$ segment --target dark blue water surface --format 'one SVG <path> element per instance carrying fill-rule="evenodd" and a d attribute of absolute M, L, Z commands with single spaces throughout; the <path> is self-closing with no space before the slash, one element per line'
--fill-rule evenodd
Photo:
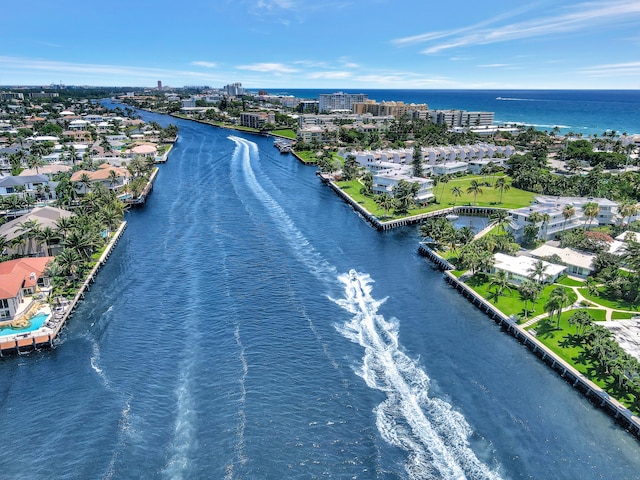
<path fill-rule="evenodd" d="M 314 170 L 275 150 L 270 139 L 145 113 L 143 119 L 178 124 L 181 134 L 145 208 L 127 213 L 128 228 L 85 299 L 72 317 L 56 350 L 1 360 L 0 477 L 10 479 L 306 479 L 321 478 L 394 479 L 635 479 L 640 471 L 640 444 L 447 285 L 429 263 L 417 254 L 418 236 L 415 227 L 380 233 L 372 229 L 315 176 Z"/>
<path fill-rule="evenodd" d="M 460 109 L 470 111 L 488 111 L 495 112 L 495 123 L 517 123 L 535 127 L 540 130 L 552 131 L 556 125 L 564 135 L 569 132 L 576 134 L 601 134 L 606 131 L 615 130 L 618 134 L 627 133 L 640 133 L 640 90 L 387 90 L 375 89 L 373 90 L 344 90 L 350 93 L 365 93 L 372 99 L 379 101 L 402 101 L 406 103 L 427 103 L 430 109 Z M 278 89 L 268 93 L 285 93 L 304 98 L 318 98 L 318 94 L 335 93 L 331 90 L 305 89 Z"/>

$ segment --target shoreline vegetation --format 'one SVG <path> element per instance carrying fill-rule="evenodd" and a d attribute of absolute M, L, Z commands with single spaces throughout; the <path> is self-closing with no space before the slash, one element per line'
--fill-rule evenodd
<path fill-rule="evenodd" d="M 559 282 L 555 282 L 537 293 L 532 311 L 517 293 L 517 286 L 504 283 L 496 290 L 495 276 L 479 273 L 470 274 L 465 267 L 457 267 L 458 255 L 449 260 L 434 253 L 428 256 L 439 267 L 447 271 L 447 282 L 473 291 L 477 298 L 477 307 L 488 312 L 490 307 L 514 322 L 511 330 L 529 338 L 526 342 L 532 351 L 537 354 L 591 400 L 595 405 L 605 409 L 621 424 L 636 437 L 640 437 L 640 383 L 638 362 L 624 352 L 606 331 L 596 324 L 607 320 L 607 307 L 609 319 L 629 319 L 640 314 L 637 304 L 627 309 L 611 309 L 607 300 L 596 295 L 580 294 L 580 288 L 584 289 L 583 282 L 566 276 Z M 549 159 L 558 158 L 558 152 L 550 153 L 546 145 L 540 145 L 542 138 L 533 135 L 528 148 L 531 162 L 516 171 L 512 168 L 486 172 L 482 175 L 452 175 L 447 177 L 439 188 L 435 185 L 435 202 L 399 210 L 397 203 L 384 203 L 372 193 L 365 174 L 361 172 L 345 176 L 348 155 L 337 156 L 335 147 L 319 151 L 294 149 L 293 155 L 304 164 L 318 166 L 318 176 L 347 202 L 366 220 L 379 230 L 400 226 L 423 223 L 426 219 L 442 217 L 447 214 L 469 213 L 474 208 L 487 215 L 529 206 L 538 192 L 515 187 L 526 184 L 537 189 L 533 178 L 521 179 L 524 169 L 536 170 L 545 166 Z M 573 307 L 564 311 L 562 302 L 557 310 L 549 311 L 549 304 L 562 286 L 566 291 L 567 302 Z M 587 332 L 591 329 L 593 335 L 602 335 L 606 346 L 591 343 Z M 575 163 L 565 161 L 567 169 L 574 174 L 581 172 Z M 504 230 L 504 220 L 493 221 L 493 236 L 498 235 L 498 223 Z M 608 362 L 605 355 L 615 356 L 618 364 Z M 465 194 L 474 194 L 473 200 L 460 198 Z M 600 175 L 603 169 L 596 164 L 596 174 Z M 429 247 L 420 246 L 421 253 Z M 583 322 L 582 327 L 577 324 L 581 317 Z M 597 353 L 608 347 L 607 353 Z M 524 310 L 525 319 L 519 318 Z M 586 176 L 593 175 L 589 169 Z M 582 301 L 576 302 L 579 294 Z"/>
<path fill-rule="evenodd" d="M 639 293 L 628 309 L 610 307 L 619 306 L 609 289 L 610 277 L 621 267 L 608 257 L 607 276 L 585 281 L 564 276 L 547 286 L 534 288 L 528 293 L 504 277 L 491 273 L 493 251 L 514 254 L 523 247 L 531 248 L 544 243 L 539 235 L 547 220 L 543 218 L 533 222 L 524 243 L 519 245 L 506 231 L 507 211 L 529 206 L 536 195 L 612 198 L 630 209 L 625 227 L 640 231 L 638 222 L 632 223 L 640 197 L 636 147 L 625 135 L 610 131 L 585 139 L 570 132 L 560 137 L 558 127 L 549 132 L 527 127 L 491 134 L 494 145 L 513 145 L 517 152 L 505 161 L 488 164 L 479 174 L 450 174 L 432 177 L 434 184 L 432 202 L 417 205 L 412 197 L 416 192 L 408 181 L 395 187 L 392 195 L 373 194 L 371 174 L 358 166 L 351 152 L 359 149 L 404 148 L 414 146 L 413 172 L 420 178 L 423 166 L 420 148 L 432 145 L 464 145 L 481 141 L 480 137 L 469 132 L 450 132 L 447 128 L 419 120 L 398 119 L 383 132 L 362 133 L 342 126 L 332 142 L 306 144 L 297 140 L 292 154 L 302 163 L 317 166 L 319 177 L 379 230 L 420 223 L 420 232 L 433 249 L 421 244 L 420 251 L 446 272 L 447 282 L 471 294 L 472 302 L 495 318 L 502 318 L 516 337 L 527 338 L 534 352 L 543 351 L 552 368 L 562 364 L 562 376 L 572 370 L 576 385 L 586 386 L 585 395 L 596 392 L 596 400 L 636 435 L 640 434 L 640 364 L 620 348 L 608 331 L 597 324 L 610 320 L 631 318 L 638 313 Z M 220 120 L 225 118 L 218 110 L 211 118 L 143 107 L 148 110 L 217 127 L 295 140 L 292 124 L 266 129 L 245 127 Z M 492 224 L 479 239 L 467 231 L 462 234 L 443 225 L 445 214 L 474 212 L 492 216 Z M 243 97 L 242 102 L 223 102 L 238 113 L 250 99 Z M 623 225 L 596 229 L 603 234 L 616 234 Z M 584 237 L 592 230 L 590 221 L 588 227 L 578 231 Z M 632 261 L 636 271 L 640 264 L 635 256 Z M 583 291 L 595 283 L 600 287 Z M 524 281 L 528 288 L 536 281 Z M 442 229 L 440 238 L 433 232 Z M 636 289 L 638 283 L 626 282 Z"/>
<path fill-rule="evenodd" d="M 177 127 L 170 125 L 164 129 L 154 122 L 148 125 L 136 118 L 132 109 L 107 110 L 98 103 L 65 99 L 61 106 L 69 116 L 79 117 L 76 112 L 101 125 L 102 135 L 89 120 L 78 120 L 83 137 L 94 141 L 88 146 L 69 143 L 72 131 L 62 135 L 62 128 L 72 123 L 59 115 L 58 121 L 41 119 L 37 126 L 39 133 L 51 133 L 44 137 L 34 137 L 35 130 L 19 129 L 14 153 L 10 153 L 11 173 L 18 184 L 13 194 L 1 198 L 2 224 L 9 223 L 0 236 L 0 261 L 20 262 L 40 258 L 41 270 L 29 274 L 34 285 L 21 288 L 17 297 L 5 301 L 4 321 L 0 322 L 0 356 L 23 353 L 37 349 L 55 347 L 59 333 L 89 288 L 101 266 L 105 264 L 127 225 L 124 216 L 126 209 L 143 205 L 151 192 L 159 170 L 156 164 L 165 163 L 177 138 Z M 36 171 L 25 178 L 33 183 L 20 188 L 19 174 L 26 167 Z M 80 147 L 87 148 L 82 155 L 77 151 Z M 17 307 L 6 308 L 13 301 Z M 5 139 L 15 140 L 10 133 Z M 45 169 L 44 174 L 39 174 L 39 169 Z M 31 323 L 36 316 L 40 321 Z"/>

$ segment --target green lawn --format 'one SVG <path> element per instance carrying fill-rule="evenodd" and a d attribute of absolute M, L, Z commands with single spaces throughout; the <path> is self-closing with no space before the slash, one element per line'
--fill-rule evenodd
<path fill-rule="evenodd" d="M 584 282 L 583 281 L 570 278 L 567 276 L 563 276 L 555 283 L 558 283 L 565 286 L 580 286 L 584 284 Z"/>
<path fill-rule="evenodd" d="M 278 130 L 274 130 L 270 133 L 280 136 L 295 140 L 296 138 L 296 133 L 294 130 L 290 129 L 280 129 Z"/>
<path fill-rule="evenodd" d="M 295 151 L 295 154 L 300 158 L 306 163 L 316 163 L 316 152 L 314 151 L 307 150 L 303 151 Z"/>
<path fill-rule="evenodd" d="M 378 208 L 371 198 L 360 193 L 361 184 L 355 180 L 347 182 L 342 181 L 335 183 L 357 202 L 382 221 L 406 217 L 439 210 L 453 206 L 453 196 L 449 190 L 455 186 L 459 186 L 465 193 L 473 178 L 482 182 L 483 176 L 469 176 L 461 178 L 456 178 L 446 184 L 443 199 L 440 203 L 433 203 L 410 210 L 408 214 L 399 216 L 389 212 L 389 216 L 385 217 L 384 212 Z M 534 194 L 513 188 L 503 193 L 503 204 L 498 204 L 499 192 L 493 188 L 483 187 L 483 194 L 477 196 L 477 205 L 481 206 L 501 208 L 517 208 L 530 205 Z M 473 198 L 471 195 L 471 202 L 464 202 L 466 193 L 456 201 L 458 206 L 472 203 Z M 441 186 L 437 187 L 438 199 L 440 199 Z M 355 182 L 359 184 L 358 188 L 354 188 Z M 316 155 L 312 152 L 307 152 L 311 155 Z"/>
<path fill-rule="evenodd" d="M 615 309 L 623 310 L 636 311 L 638 310 L 638 306 L 634 305 L 622 300 L 616 299 L 612 299 L 607 297 L 604 292 L 604 287 L 599 287 L 599 295 L 592 295 L 589 293 L 587 288 L 580 288 L 579 290 L 582 295 L 587 299 L 595 303 L 608 307 Z"/>
<path fill-rule="evenodd" d="M 560 328 L 556 328 L 556 323 L 545 320 L 538 322 L 530 328 L 535 329 L 537 339 L 570 365 L 583 374 L 590 380 L 602 388 L 627 407 L 631 406 L 634 400 L 632 395 L 618 391 L 616 383 L 614 378 L 598 369 L 589 359 L 582 346 L 575 337 L 577 332 L 575 326 L 569 325 L 568 320 L 570 316 L 579 310 L 566 311 L 561 315 Z M 592 315 L 596 312 L 592 309 L 585 310 Z"/>
<path fill-rule="evenodd" d="M 489 288 L 490 282 L 490 277 L 483 275 L 475 275 L 467 280 L 466 284 L 484 298 L 494 305 L 501 311 L 508 316 L 515 315 L 523 319 L 525 318 L 525 307 L 524 303 L 520 298 L 519 293 L 516 287 L 512 287 L 511 291 L 504 290 L 502 296 L 496 296 L 494 292 L 495 288 Z M 534 305 L 529 301 L 527 306 L 528 312 L 527 318 L 531 318 L 545 313 L 544 306 L 548 300 L 551 292 L 557 285 L 546 285 Z M 568 292 L 573 304 L 577 298 L 573 292 L 573 290 Z"/>
<path fill-rule="evenodd" d="M 481 187 L 482 193 L 478 193 L 475 201 L 472 193 L 467 193 L 467 189 L 470 185 L 472 180 L 483 182 L 487 181 L 493 184 L 499 176 L 493 177 L 489 176 L 485 177 L 476 175 L 468 175 L 464 177 L 455 178 L 444 184 L 444 193 L 443 190 L 443 184 L 439 184 L 433 189 L 439 203 L 437 210 L 455 205 L 459 206 L 464 205 L 474 205 L 509 209 L 518 208 L 530 205 L 535 194 L 511 187 L 508 191 L 503 192 L 502 204 L 500 202 L 500 194 L 499 190 L 492 187 L 484 186 Z M 459 187 L 463 194 L 459 197 L 454 197 L 451 191 L 453 187 Z M 506 176 L 507 184 L 511 180 Z"/>
<path fill-rule="evenodd" d="M 613 311 L 612 314 L 612 320 L 626 319 L 630 319 L 639 314 L 634 313 L 628 312 L 630 313 L 625 312 L 621 312 Z"/>

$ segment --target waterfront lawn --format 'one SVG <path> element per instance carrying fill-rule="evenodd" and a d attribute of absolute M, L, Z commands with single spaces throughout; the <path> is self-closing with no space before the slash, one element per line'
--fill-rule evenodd
<path fill-rule="evenodd" d="M 611 308 L 621 310 L 638 311 L 638 306 L 629 303 L 621 299 L 617 299 L 608 297 L 604 287 L 599 287 L 597 295 L 591 295 L 586 287 L 579 289 L 580 293 L 588 300 L 600 305 Z"/>
<path fill-rule="evenodd" d="M 508 190 L 503 192 L 502 203 L 500 203 L 500 190 L 487 186 L 481 186 L 482 194 L 478 193 L 475 203 L 473 193 L 467 193 L 467 189 L 473 180 L 480 182 L 493 182 L 501 176 L 492 177 L 490 176 L 485 177 L 477 175 L 468 175 L 466 176 L 452 179 L 444 185 L 444 193 L 443 190 L 443 184 L 435 185 L 434 190 L 438 202 L 433 210 L 444 209 L 455 205 L 458 206 L 475 205 L 480 206 L 510 209 L 524 207 L 530 205 L 535 194 L 512 187 Z M 462 196 L 458 197 L 454 197 L 451 190 L 455 187 L 459 187 L 462 192 Z M 510 183 L 511 178 L 507 177 L 504 178 Z"/>
<path fill-rule="evenodd" d="M 421 205 L 409 210 L 407 215 L 397 215 L 390 211 L 387 216 L 375 203 L 372 197 L 360 193 L 362 185 L 358 180 L 346 181 L 337 181 L 336 185 L 362 206 L 370 213 L 382 221 L 403 218 L 444 209 L 454 205 L 454 198 L 450 191 L 453 186 L 459 186 L 466 196 L 466 191 L 472 180 L 485 181 L 482 176 L 471 175 L 453 179 L 446 184 L 443 195 L 441 195 L 441 187 L 434 189 L 438 194 L 439 203 L 432 203 L 425 205 Z M 465 196 L 457 198 L 457 206 L 473 205 L 497 208 L 517 208 L 530 205 L 534 194 L 513 188 L 503 193 L 503 203 L 499 203 L 499 193 L 496 189 L 489 187 L 483 187 L 483 194 L 477 196 L 477 203 L 473 203 L 473 197 L 469 196 L 470 202 L 463 202 L 459 200 Z M 306 151 L 297 153 L 306 162 L 315 162 L 315 152 Z M 359 184 L 358 188 L 354 188 L 355 184 Z"/>
<path fill-rule="evenodd" d="M 525 315 L 525 302 L 520 297 L 517 287 L 513 286 L 509 292 L 506 288 L 500 296 L 496 295 L 495 291 L 495 287 L 490 287 L 491 278 L 484 274 L 476 274 L 468 279 L 465 283 L 485 299 L 494 305 L 507 316 L 516 315 L 522 319 L 535 317 L 545 313 L 544 306 L 548 300 L 552 290 L 558 286 L 558 284 L 546 285 L 535 303 L 527 302 L 528 315 Z M 569 290 L 570 303 L 574 303 L 578 298 L 573 291 Z"/>
<path fill-rule="evenodd" d="M 296 132 L 291 129 L 281 129 L 277 130 L 274 130 L 270 133 L 272 133 L 279 136 L 288 138 L 294 140 L 296 139 Z"/>
<path fill-rule="evenodd" d="M 302 151 L 295 151 L 295 153 L 303 162 L 308 163 L 315 164 L 317 161 L 316 151 L 307 150 L 304 150 Z"/>
<path fill-rule="evenodd" d="M 536 330 L 536 338 L 561 358 L 627 407 L 631 408 L 638 406 L 633 393 L 628 391 L 619 389 L 615 378 L 604 370 L 597 364 L 593 362 L 591 357 L 582 345 L 577 335 L 577 327 L 568 324 L 568 318 L 579 310 L 571 310 L 565 312 L 561 315 L 560 328 L 556 328 L 556 323 L 545 319 L 538 322 L 531 328 Z M 592 309 L 584 309 L 593 316 L 596 311 Z M 633 412 L 638 413 L 637 408 Z"/>

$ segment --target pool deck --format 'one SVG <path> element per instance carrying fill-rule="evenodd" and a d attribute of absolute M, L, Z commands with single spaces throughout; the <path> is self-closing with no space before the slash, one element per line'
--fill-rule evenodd
<path fill-rule="evenodd" d="M 87 276 L 73 299 L 57 307 L 52 311 L 50 306 L 45 304 L 38 308 L 37 313 L 44 312 L 50 313 L 50 317 L 41 328 L 33 331 L 0 336 L 0 357 L 10 354 L 19 354 L 34 350 L 54 347 L 57 338 L 61 330 L 68 320 L 80 301 L 84 299 L 85 293 L 93 282 L 98 271 L 106 262 L 115 246 L 121 237 L 127 224 L 124 220 L 112 236 L 103 253 Z"/>

